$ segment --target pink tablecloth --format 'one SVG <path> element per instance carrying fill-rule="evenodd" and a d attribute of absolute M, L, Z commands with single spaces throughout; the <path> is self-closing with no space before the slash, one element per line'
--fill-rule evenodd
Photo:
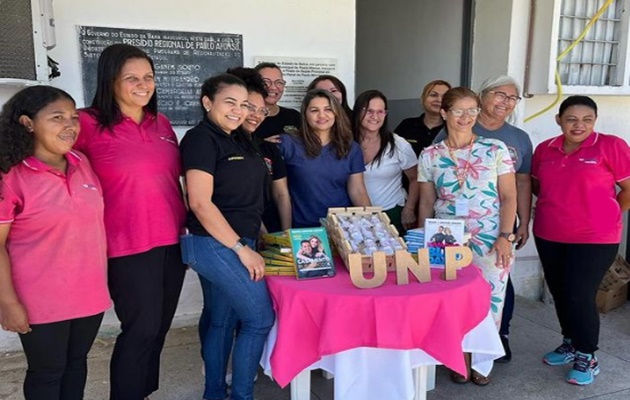
<path fill-rule="evenodd" d="M 395 273 L 390 273 L 384 286 L 373 289 L 358 289 L 351 282 L 346 268 L 337 259 L 337 276 L 333 278 L 297 281 L 294 277 L 267 276 L 267 282 L 277 315 L 278 335 L 270 360 L 274 378 L 282 387 L 287 386 L 296 375 L 324 356 L 359 347 L 370 347 L 392 349 L 421 349 L 449 368 L 465 374 L 466 370 L 462 349 L 462 338 L 488 315 L 490 303 L 490 288 L 478 269 L 473 266 L 458 271 L 458 280 L 447 282 L 440 279 L 440 270 L 432 270 L 432 282 L 421 284 L 410 276 L 410 285 L 397 286 Z"/>

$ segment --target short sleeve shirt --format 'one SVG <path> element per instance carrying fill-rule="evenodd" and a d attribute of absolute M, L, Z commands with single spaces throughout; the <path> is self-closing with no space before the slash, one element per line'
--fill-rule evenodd
<path fill-rule="evenodd" d="M 404 119 L 395 129 L 395 133 L 399 135 L 410 143 L 417 157 L 423 149 L 431 145 L 438 134 L 443 127 L 443 124 L 429 129 L 424 123 L 424 113 L 418 117 Z"/>
<path fill-rule="evenodd" d="M 256 152 L 249 138 L 245 137 L 243 133 L 236 131 L 230 134 L 226 133 L 208 119 L 204 120 L 187 132 L 182 140 L 181 149 L 183 167 L 185 171 L 194 170 L 200 170 L 212 175 L 214 180 L 212 201 L 219 209 L 232 228 L 239 236 L 253 239 L 258 237 L 264 204 L 264 191 L 269 172 L 265 162 Z M 193 212 L 189 210 L 187 218 L 187 226 L 192 234 L 206 236 L 210 235 Z"/>
<path fill-rule="evenodd" d="M 74 147 L 86 154 L 102 184 L 105 203 L 105 224 L 108 236 L 108 257 L 117 257 L 142 253 L 156 247 L 179 243 L 179 236 L 184 225 L 185 209 L 180 183 L 181 167 L 177 138 L 167 118 L 161 114 L 155 115 L 146 112 L 144 119 L 138 124 L 130 118 L 126 117 L 111 130 L 103 130 L 94 116 L 85 110 L 80 110 L 81 133 Z"/>
<path fill-rule="evenodd" d="M 529 135 L 524 131 L 508 123 L 504 123 L 499 129 L 493 130 L 489 130 L 483 127 L 478 121 L 473 128 L 473 132 L 478 135 L 487 138 L 499 140 L 505 143 L 507 147 L 514 164 L 515 171 L 519 174 L 530 174 L 531 168 L 531 162 L 533 151 L 533 146 Z M 435 139 L 434 144 L 446 138 L 446 132 L 442 129 Z"/>
<path fill-rule="evenodd" d="M 418 166 L 418 182 L 430 182 L 434 184 L 437 196 L 434 208 L 436 218 L 459 218 L 456 214 L 456 201 L 465 200 L 468 206 L 468 214 L 465 218 L 466 230 L 472 234 L 470 245 L 473 252 L 482 257 L 491 249 L 499 233 L 500 209 L 499 176 L 515 172 L 507 147 L 502 141 L 478 137 L 471 146 L 453 150 L 452 155 L 444 141 L 427 147 L 421 154 Z M 458 179 L 456 173 L 462 171 L 464 165 L 469 165 L 463 186 Z"/>
<path fill-rule="evenodd" d="M 272 180 L 276 181 L 287 177 L 286 167 L 278 146 L 276 144 L 267 142 L 258 138 L 254 137 L 253 141 L 257 148 L 267 167 Z M 279 212 L 271 194 L 273 188 L 265 188 L 265 204 L 262 216 L 262 220 L 266 228 L 270 232 L 276 232 L 281 230 L 281 226 Z"/>
<path fill-rule="evenodd" d="M 298 137 L 291 135 L 282 135 L 280 149 L 286 164 L 289 189 L 292 202 L 292 223 L 295 228 L 320 226 L 319 218 L 325 217 L 329 207 L 344 207 L 353 206 L 348 193 L 347 186 L 350 176 L 357 173 L 363 173 L 365 169 L 362 154 L 360 147 L 356 142 L 352 142 L 351 149 L 345 157 L 339 159 L 331 144 L 324 146 L 319 156 L 312 158 L 307 156 L 304 146 Z"/>
<path fill-rule="evenodd" d="M 373 162 L 365 166 L 364 180 L 367 191 L 372 205 L 383 207 L 384 210 L 389 210 L 397 206 L 403 206 L 407 195 L 402 185 L 402 181 L 403 171 L 416 166 L 418 161 L 410 143 L 394 133 L 395 149 L 392 155 L 390 145 L 385 149 L 379 162 Z"/>
<path fill-rule="evenodd" d="M 545 240 L 567 243 L 595 243 L 612 244 L 620 242 L 622 227 L 620 206 L 616 199 L 616 183 L 630 178 L 630 149 L 624 140 L 615 136 L 593 132 L 575 151 L 566 154 L 563 149 L 564 139 L 562 135 L 545 141 L 538 145 L 533 157 L 532 176 L 538 180 L 539 185 L 533 229 L 535 235 Z"/>
<path fill-rule="evenodd" d="M 280 134 L 296 134 L 300 128 L 301 122 L 300 113 L 293 109 L 283 107 L 279 107 L 278 115 L 266 117 L 253 134 L 261 139 Z"/>
<path fill-rule="evenodd" d="M 73 151 L 65 155 L 68 162 L 66 175 L 31 156 L 12 168 L 0 181 L 0 224 L 11 224 L 6 244 L 11 266 L 11 278 L 18 297 L 26 309 L 30 324 L 42 324 L 96 315 L 110 308 L 110 299 L 107 287 L 107 261 L 105 229 L 103 219 L 104 208 L 102 191 L 98 180 L 85 156 Z"/>

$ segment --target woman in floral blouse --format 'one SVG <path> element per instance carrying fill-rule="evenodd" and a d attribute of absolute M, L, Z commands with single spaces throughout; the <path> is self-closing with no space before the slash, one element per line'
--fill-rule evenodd
<path fill-rule="evenodd" d="M 479 98 L 468 88 L 458 87 L 445 92 L 440 113 L 445 122 L 448 135 L 446 139 L 426 148 L 421 152 L 418 168 L 418 180 L 420 184 L 420 198 L 419 219 L 422 227 L 426 218 L 463 219 L 471 236 L 469 243 L 473 253 L 473 263 L 480 269 L 492 288 L 491 311 L 498 328 L 500 323 L 507 280 L 512 258 L 513 227 L 516 213 L 516 196 L 515 173 L 508 149 L 503 142 L 474 135 L 473 128 L 480 110 Z M 472 372 L 473 383 L 484 385 L 489 383 L 488 379 Z M 454 375 L 452 380 L 463 384 L 469 380 L 465 377 Z"/>

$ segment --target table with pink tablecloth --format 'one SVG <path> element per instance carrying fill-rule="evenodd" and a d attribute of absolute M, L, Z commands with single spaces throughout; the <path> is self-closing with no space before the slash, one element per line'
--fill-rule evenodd
<path fill-rule="evenodd" d="M 283 387 L 289 384 L 298 374 L 324 357 L 357 348 L 370 348 L 404 350 L 420 349 L 439 363 L 461 373 L 466 373 L 462 343 L 465 336 L 488 317 L 490 303 L 490 288 L 477 268 L 471 266 L 458 271 L 458 280 L 445 281 L 440 278 L 441 270 L 431 270 L 432 282 L 420 283 L 411 276 L 408 285 L 396 285 L 396 273 L 389 273 L 386 283 L 380 287 L 372 289 L 359 289 L 352 284 L 348 272 L 340 261 L 336 259 L 337 275 L 333 278 L 297 281 L 294 277 L 270 276 L 266 278 L 277 316 L 275 341 L 269 357 L 269 362 L 274 379 Z"/>

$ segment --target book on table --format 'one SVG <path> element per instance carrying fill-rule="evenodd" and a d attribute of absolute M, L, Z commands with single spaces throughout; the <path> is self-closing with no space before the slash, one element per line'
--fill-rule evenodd
<path fill-rule="evenodd" d="M 445 247 L 452 246 L 462 246 L 466 244 L 465 235 L 465 221 L 461 219 L 426 219 L 424 229 L 424 247 L 429 250 L 429 259 L 432 267 L 444 267 L 445 261 Z"/>

